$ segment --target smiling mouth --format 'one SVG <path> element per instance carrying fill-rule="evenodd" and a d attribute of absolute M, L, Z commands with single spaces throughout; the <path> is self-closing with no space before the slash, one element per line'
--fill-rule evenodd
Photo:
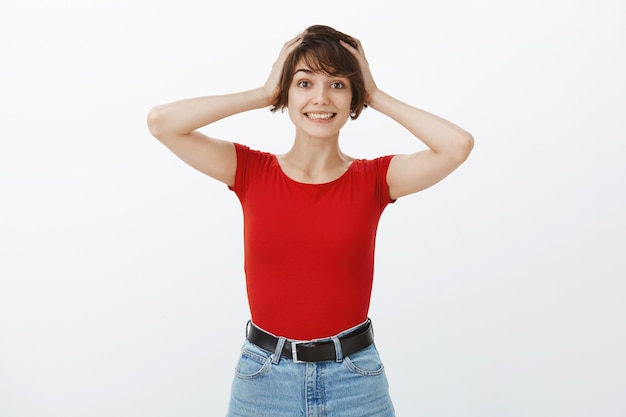
<path fill-rule="evenodd" d="M 336 116 L 336 113 L 304 113 L 306 117 L 312 120 L 329 120 Z"/>

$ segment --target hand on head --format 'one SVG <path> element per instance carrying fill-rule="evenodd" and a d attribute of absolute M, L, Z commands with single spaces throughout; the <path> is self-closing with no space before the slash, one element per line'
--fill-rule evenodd
<path fill-rule="evenodd" d="M 289 56 L 303 41 L 303 34 L 299 34 L 299 35 L 288 41 L 284 44 L 277 59 L 273 65 L 269 76 L 264 85 L 264 88 L 267 92 L 270 98 L 271 104 L 275 103 L 280 92 L 280 83 L 285 61 Z"/>
<path fill-rule="evenodd" d="M 327 26 L 314 25 L 285 43 L 277 59 L 274 63 L 270 74 L 264 85 L 265 90 L 272 106 L 271 110 L 284 109 L 287 103 L 287 94 L 290 87 L 290 78 L 293 74 L 288 73 L 295 65 L 294 56 L 303 61 L 314 71 L 318 71 L 329 74 L 347 76 L 350 80 L 353 92 L 353 98 L 351 106 L 352 118 L 356 119 L 377 88 L 370 71 L 360 41 L 352 37 Z"/>
<path fill-rule="evenodd" d="M 339 41 L 342 46 L 352 54 L 356 58 L 359 63 L 361 70 L 365 87 L 366 94 L 365 99 L 365 103 L 369 104 L 371 96 L 378 88 L 374 80 L 369 68 L 369 64 L 365 56 L 361 42 L 357 39 L 353 38 L 356 44 L 356 48 L 353 46 L 342 40 Z"/>

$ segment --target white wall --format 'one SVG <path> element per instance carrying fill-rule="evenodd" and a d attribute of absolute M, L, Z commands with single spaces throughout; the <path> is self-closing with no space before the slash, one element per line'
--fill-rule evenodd
<path fill-rule="evenodd" d="M 326 23 L 361 39 L 379 86 L 397 97 L 450 119 L 473 133 L 477 146 L 467 163 L 438 186 L 390 205 L 380 223 L 375 286 L 371 312 L 399 416 L 561 417 L 626 415 L 626 334 L 626 260 L 626 168 L 624 162 L 626 7 L 620 0 L 572 1 L 330 1 L 90 1 L 4 0 L 0 12 L 0 417 L 94 416 L 223 416 L 247 314 L 242 271 L 241 216 L 237 198 L 221 185 L 185 166 L 148 134 L 144 117 L 151 106 L 184 97 L 239 91 L 261 85 L 283 43 L 312 23 Z M 344 151 L 359 157 L 413 151 L 421 146 L 405 132 L 370 109 L 342 133 Z M 293 133 L 287 116 L 259 110 L 221 122 L 210 133 L 275 153 L 286 149 Z"/>

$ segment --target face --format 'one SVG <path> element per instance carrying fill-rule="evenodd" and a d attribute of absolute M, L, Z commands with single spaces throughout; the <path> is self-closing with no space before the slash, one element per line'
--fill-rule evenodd
<path fill-rule="evenodd" d="M 350 81 L 347 77 L 335 76 L 315 72 L 303 64 L 298 64 L 295 68 L 295 72 L 288 93 L 288 109 L 289 115 L 299 134 L 304 134 L 308 136 L 321 138 L 334 136 L 338 136 L 340 130 L 345 124 L 350 115 L 352 94 Z"/>

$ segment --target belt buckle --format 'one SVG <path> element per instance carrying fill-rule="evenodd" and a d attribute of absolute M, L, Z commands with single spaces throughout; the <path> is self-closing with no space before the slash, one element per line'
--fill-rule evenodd
<path fill-rule="evenodd" d="M 297 346 L 299 345 L 303 345 L 307 343 L 311 343 L 308 341 L 291 341 L 290 344 L 291 342 L 292 359 L 294 363 L 304 363 L 305 361 L 299 359 L 298 357 L 297 350 Z"/>

